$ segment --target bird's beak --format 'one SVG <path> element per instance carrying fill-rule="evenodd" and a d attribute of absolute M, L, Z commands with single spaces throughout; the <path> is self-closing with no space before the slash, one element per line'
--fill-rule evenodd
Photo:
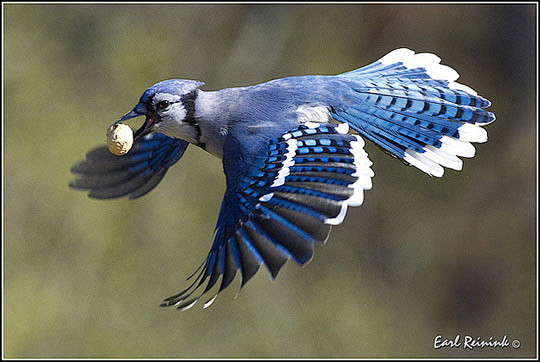
<path fill-rule="evenodd" d="M 114 124 L 122 123 L 127 120 L 141 116 L 146 114 L 146 119 L 142 126 L 134 133 L 134 141 L 152 132 L 152 127 L 155 121 L 155 116 L 151 115 L 147 115 L 144 108 L 139 105 L 137 105 L 134 109 L 124 115 L 118 120 Z"/>
<path fill-rule="evenodd" d="M 144 114 L 145 113 L 139 113 L 134 107 L 134 109 L 124 115 L 118 120 L 115 123 L 115 124 L 123 122 L 130 119 L 135 118 Z"/>

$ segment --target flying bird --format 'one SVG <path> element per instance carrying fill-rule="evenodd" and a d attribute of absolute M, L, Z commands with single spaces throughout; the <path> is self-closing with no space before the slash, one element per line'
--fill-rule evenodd
<path fill-rule="evenodd" d="M 193 281 L 186 289 L 164 300 L 161 306 L 174 306 L 183 310 L 190 308 L 208 291 L 217 289 L 203 306 L 208 307 L 221 291 L 229 285 L 238 273 L 241 278 L 241 288 L 256 273 L 261 264 L 265 265 L 273 280 L 288 258 L 303 266 L 313 258 L 315 244 L 326 243 L 332 225 L 343 223 L 347 208 L 362 205 L 364 191 L 372 188 L 372 163 L 364 149 L 365 140 L 371 141 L 388 154 L 432 176 L 442 177 L 445 168 L 462 170 L 462 157 L 474 157 L 475 149 L 472 143 L 487 142 L 487 132 L 481 127 L 495 121 L 494 113 L 485 110 L 491 103 L 471 88 L 456 82 L 459 74 L 449 66 L 441 65 L 439 56 L 401 48 L 364 67 L 337 75 L 315 75 L 286 77 L 251 86 L 209 91 L 200 90 L 204 83 L 196 80 L 175 79 L 162 81 L 145 90 L 135 107 L 114 124 L 141 116 L 145 117 L 144 123 L 135 133 L 133 146 L 126 155 L 118 156 L 109 152 L 106 146 L 97 147 L 86 154 L 86 159 L 74 165 L 71 171 L 79 176 L 70 182 L 71 187 L 88 191 L 88 197 L 105 199 L 128 196 L 131 200 L 145 195 L 159 183 L 169 168 L 182 157 L 190 143 L 221 159 L 226 177 L 226 190 L 218 217 L 213 244 L 207 257 L 191 277 Z"/>

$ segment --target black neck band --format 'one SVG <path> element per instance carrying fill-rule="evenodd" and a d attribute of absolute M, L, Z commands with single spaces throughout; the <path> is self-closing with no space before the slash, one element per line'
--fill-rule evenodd
<path fill-rule="evenodd" d="M 205 150 L 206 145 L 200 141 L 201 135 L 201 129 L 195 118 L 195 101 L 197 97 L 197 90 L 195 90 L 182 97 L 182 104 L 186 111 L 185 122 L 190 124 L 195 127 L 197 132 L 196 139 L 196 145 Z"/>

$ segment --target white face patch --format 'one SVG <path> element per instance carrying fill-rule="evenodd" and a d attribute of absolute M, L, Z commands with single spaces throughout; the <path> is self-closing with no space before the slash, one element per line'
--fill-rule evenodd
<path fill-rule="evenodd" d="M 162 121 L 166 121 L 170 120 L 179 123 L 184 122 L 187 112 L 182 103 L 180 102 L 170 104 L 168 108 L 163 110 L 158 110 L 157 112 L 159 116 Z"/>
<path fill-rule="evenodd" d="M 152 106 L 154 110 L 162 121 L 174 121 L 178 123 L 183 122 L 187 114 L 187 112 L 184 107 L 181 100 L 181 96 L 167 93 L 157 93 L 152 100 Z M 164 103 L 167 106 L 163 107 Z"/>
<path fill-rule="evenodd" d="M 180 96 L 167 93 L 157 93 L 152 100 L 152 107 L 155 112 L 159 115 L 161 119 L 168 118 L 173 118 L 179 121 L 183 121 L 187 113 L 184 108 Z"/>
<path fill-rule="evenodd" d="M 153 128 L 156 132 L 162 133 L 170 137 L 182 139 L 192 142 L 196 142 L 197 132 L 196 128 L 192 124 L 185 122 L 187 112 L 181 100 L 180 96 L 167 93 L 157 93 L 152 100 L 152 107 L 157 114 L 159 119 L 155 124 Z M 168 106 L 164 108 L 160 109 L 160 104 L 166 101 L 168 102 Z"/>

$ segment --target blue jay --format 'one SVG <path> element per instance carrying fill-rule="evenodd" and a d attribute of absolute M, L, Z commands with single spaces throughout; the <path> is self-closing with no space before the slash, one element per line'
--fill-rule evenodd
<path fill-rule="evenodd" d="M 443 177 L 444 167 L 461 171 L 463 157 L 474 157 L 475 149 L 471 142 L 487 142 L 487 133 L 482 127 L 495 120 L 494 113 L 485 110 L 491 103 L 468 86 L 456 82 L 459 73 L 440 63 L 440 58 L 433 54 L 415 52 L 404 48 L 395 50 L 367 66 L 337 75 L 297 76 L 273 80 L 257 85 L 211 91 L 201 91 L 202 81 L 177 79 L 161 81 L 144 91 L 137 105 L 115 123 L 141 116 L 146 117 L 143 125 L 134 133 L 134 147 L 124 156 L 112 155 L 104 145 L 89 151 L 84 160 L 74 165 L 71 171 L 79 176 L 69 184 L 73 188 L 87 190 L 90 197 L 104 199 L 127 196 L 132 199 L 145 195 L 159 183 L 169 168 L 181 158 L 190 143 L 222 159 L 227 186 L 219 214 L 213 243 L 207 257 L 192 276 L 193 282 L 187 289 L 164 300 L 161 306 L 174 306 L 183 310 L 190 308 L 208 291 L 216 290 L 203 307 L 209 306 L 221 291 L 231 283 L 238 271 L 241 278 L 241 288 L 257 271 L 261 264 L 265 265 L 273 280 L 288 258 L 303 266 L 313 258 L 315 244 L 325 244 L 332 225 L 342 224 L 348 207 L 362 205 L 364 191 L 372 188 L 372 163 L 364 149 L 364 139 L 371 141 L 388 154 L 434 177 Z"/>

